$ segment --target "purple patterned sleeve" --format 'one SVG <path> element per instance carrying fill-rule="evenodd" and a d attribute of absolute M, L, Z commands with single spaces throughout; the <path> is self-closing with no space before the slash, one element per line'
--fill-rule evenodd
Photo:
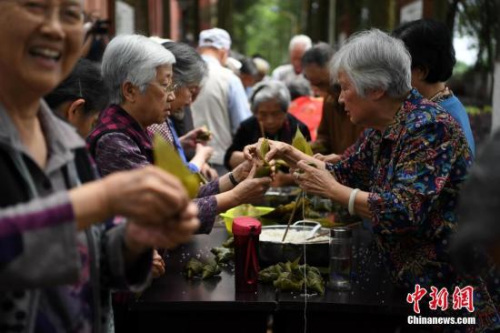
<path fill-rule="evenodd" d="M 150 164 L 146 157 L 141 152 L 136 143 L 126 135 L 122 133 L 109 133 L 102 136 L 97 143 L 95 151 L 95 161 L 102 176 L 105 176 L 111 173 L 119 171 L 135 169 L 139 167 L 145 166 Z"/>
<path fill-rule="evenodd" d="M 74 212 L 67 192 L 60 192 L 43 198 L 34 199 L 28 202 L 5 208 L 0 209 L 0 264 L 3 268 L 0 272 L 0 289 L 31 286 L 30 287 L 53 283 L 58 281 L 66 283 L 73 279 L 77 278 L 79 270 L 79 256 L 77 247 L 76 226 L 74 219 Z M 46 249 L 40 253 L 40 248 Z"/>
<path fill-rule="evenodd" d="M 197 198 L 201 198 L 209 196 L 218 194 L 220 193 L 219 184 L 219 179 L 216 179 L 206 184 L 201 187 Z"/>
<path fill-rule="evenodd" d="M 214 223 L 217 212 L 217 201 L 214 195 L 200 198 L 194 199 L 193 202 L 197 205 L 199 212 L 198 217 L 200 221 L 200 229 L 196 232 L 199 234 L 207 234 L 211 232 Z"/>

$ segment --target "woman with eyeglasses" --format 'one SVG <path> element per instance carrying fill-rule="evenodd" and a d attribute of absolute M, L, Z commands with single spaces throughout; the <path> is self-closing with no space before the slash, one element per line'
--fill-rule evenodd
<path fill-rule="evenodd" d="M 110 43 L 103 56 L 102 68 L 103 78 L 110 89 L 111 106 L 101 114 L 98 124 L 87 139 L 90 152 L 94 157 L 100 172 L 104 175 L 123 170 L 139 168 L 153 163 L 151 133 L 147 128 L 152 125 L 164 123 L 171 111 L 175 98 L 172 66 L 176 61 L 172 53 L 159 44 L 143 36 L 131 35 L 115 37 Z M 198 196 L 194 201 L 198 207 L 200 223 L 199 233 L 210 233 L 217 214 L 240 204 L 261 199 L 272 180 L 268 177 L 256 179 L 248 176 L 252 164 L 248 163 L 237 171 L 223 176 L 201 187 Z"/>
<path fill-rule="evenodd" d="M 9 46 L 0 48 L 0 222 L 0 331 L 5 332 L 68 332 L 83 331 L 106 332 L 110 326 L 109 289 L 142 290 L 149 281 L 153 247 L 173 247 L 188 240 L 198 225 L 196 207 L 191 204 L 185 191 L 176 178 L 154 167 L 120 173 L 95 181 L 94 169 L 87 154 L 84 142 L 72 127 L 55 117 L 42 98 L 57 86 L 70 73 L 80 54 L 83 40 L 82 2 L 74 0 L 0 0 L 0 39 Z M 102 223 L 116 215 L 127 217 L 127 222 L 108 231 L 104 230 Z"/>

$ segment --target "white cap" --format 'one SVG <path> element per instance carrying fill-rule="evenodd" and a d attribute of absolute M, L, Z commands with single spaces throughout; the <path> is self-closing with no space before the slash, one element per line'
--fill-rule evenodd
<path fill-rule="evenodd" d="M 167 42 L 171 42 L 173 40 L 167 39 L 165 39 L 158 36 L 150 36 L 149 39 L 159 44 L 163 44 Z"/>
<path fill-rule="evenodd" d="M 231 38 L 228 32 L 222 29 L 218 28 L 211 28 L 213 29 L 204 30 L 200 32 L 199 39 L 199 47 L 214 47 L 218 49 L 225 49 L 229 50 L 231 46 Z"/>

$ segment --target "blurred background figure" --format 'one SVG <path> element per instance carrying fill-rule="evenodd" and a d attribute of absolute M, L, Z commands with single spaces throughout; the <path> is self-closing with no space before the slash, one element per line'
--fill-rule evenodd
<path fill-rule="evenodd" d="M 402 40 L 410 53 L 412 60 L 412 86 L 416 88 L 424 97 L 442 106 L 460 125 L 467 139 L 470 148 L 473 154 L 475 153 L 475 144 L 468 115 L 463 105 L 460 101 L 447 86 L 446 82 L 452 75 L 456 61 L 452 38 L 447 26 L 444 23 L 429 19 L 422 19 L 406 23 L 394 30 L 392 35 Z"/>
<path fill-rule="evenodd" d="M 455 259 L 464 272 L 480 272 L 487 283 L 492 297 L 498 310 L 500 306 L 500 283 L 499 279 L 500 255 L 500 224 L 498 223 L 500 195 L 500 174 L 498 170 L 498 164 L 500 160 L 500 130 L 493 134 L 490 140 L 485 143 L 468 175 L 468 179 L 461 191 L 461 196 L 459 201 L 458 212 L 460 218 L 458 232 L 452 246 Z"/>
<path fill-rule="evenodd" d="M 242 65 L 239 71 L 239 76 L 245 89 L 248 98 L 250 98 L 253 90 L 252 88 L 257 82 L 259 73 L 255 63 L 252 58 L 245 57 L 239 61 Z"/>
<path fill-rule="evenodd" d="M 84 138 L 89 134 L 101 111 L 108 105 L 108 97 L 107 88 L 102 79 L 100 68 L 94 63 L 86 59 L 80 59 L 69 76 L 55 89 L 48 95 L 44 98 L 54 112 L 75 127 L 80 135 Z"/>
<path fill-rule="evenodd" d="M 322 117 L 323 99 L 322 97 L 313 97 L 309 84 L 302 80 L 298 80 L 287 85 L 291 98 L 291 102 L 288 112 L 307 125 L 308 128 L 311 135 L 311 140 L 315 142 L 317 135 L 317 131 Z"/>
<path fill-rule="evenodd" d="M 339 103 L 340 87 L 336 84 L 331 83 L 329 65 L 331 60 L 334 55 L 334 51 L 332 47 L 325 43 L 319 43 L 306 51 L 302 59 L 302 66 L 304 75 L 314 89 L 318 91 L 320 96 L 325 96 L 321 118 L 314 147 L 315 152 L 319 152 L 326 155 L 317 155 L 318 158 L 329 161 L 338 160 L 340 155 L 349 147 L 355 143 L 363 129 L 361 126 L 353 124 L 345 110 L 343 105 Z"/>
<path fill-rule="evenodd" d="M 253 60 L 256 66 L 258 73 L 257 77 L 256 82 L 257 83 L 261 81 L 270 79 L 270 76 L 268 75 L 270 70 L 270 66 L 269 62 L 259 55 L 253 55 Z"/>
<path fill-rule="evenodd" d="M 103 54 L 110 39 L 109 31 L 110 27 L 110 20 L 103 20 L 98 12 L 93 12 L 88 15 L 88 21 L 84 24 L 85 34 L 84 43 L 81 55 L 82 57 L 95 62 L 101 62 Z"/>
<path fill-rule="evenodd" d="M 224 166 L 224 156 L 227 149 L 231 144 L 233 136 L 242 121 L 251 116 L 245 91 L 240 79 L 230 70 L 225 67 L 231 45 L 231 38 L 227 31 L 217 28 L 200 31 L 199 40 L 199 51 L 203 59 L 208 65 L 208 76 L 203 88 L 192 105 L 194 127 L 206 126 L 214 134 L 209 146 L 214 147 L 214 152 L 210 160 L 212 167 L 216 169 L 219 175 L 225 174 L 227 170 Z"/>
<path fill-rule="evenodd" d="M 290 40 L 289 47 L 289 57 L 290 63 L 278 67 L 274 70 L 272 74 L 272 78 L 283 82 L 286 84 L 303 78 L 302 72 L 303 70 L 301 60 L 304 54 L 312 45 L 312 41 L 308 36 L 304 35 L 296 35 Z"/>

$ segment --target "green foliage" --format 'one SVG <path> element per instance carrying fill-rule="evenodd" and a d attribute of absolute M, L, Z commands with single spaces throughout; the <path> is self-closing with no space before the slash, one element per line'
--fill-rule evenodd
<path fill-rule="evenodd" d="M 470 70 L 471 66 L 461 61 L 457 61 L 457 62 L 453 70 L 453 76 L 455 77 L 459 77 L 463 76 L 466 72 Z"/>
<path fill-rule="evenodd" d="M 458 31 L 460 35 L 465 35 L 473 37 L 477 40 L 477 46 L 478 54 L 476 67 L 485 69 L 488 71 L 493 71 L 493 62 L 495 55 L 495 47 L 500 41 L 500 22 L 498 19 L 498 14 L 500 11 L 500 1 L 482 0 L 460 0 L 458 8 Z"/>
<path fill-rule="evenodd" d="M 301 6 L 301 1 L 273 0 L 240 0 L 241 5 L 235 7 L 234 21 L 233 42 L 235 49 L 244 54 L 250 56 L 255 53 L 259 53 L 270 62 L 272 68 L 288 62 L 288 44 L 292 34 L 300 33 L 298 25 Z"/>
<path fill-rule="evenodd" d="M 491 113 L 492 111 L 492 107 L 491 105 L 487 105 L 482 108 L 476 106 L 472 106 L 468 105 L 470 106 L 465 106 L 465 107 L 467 114 L 472 115 L 477 115 L 483 113 Z"/>

